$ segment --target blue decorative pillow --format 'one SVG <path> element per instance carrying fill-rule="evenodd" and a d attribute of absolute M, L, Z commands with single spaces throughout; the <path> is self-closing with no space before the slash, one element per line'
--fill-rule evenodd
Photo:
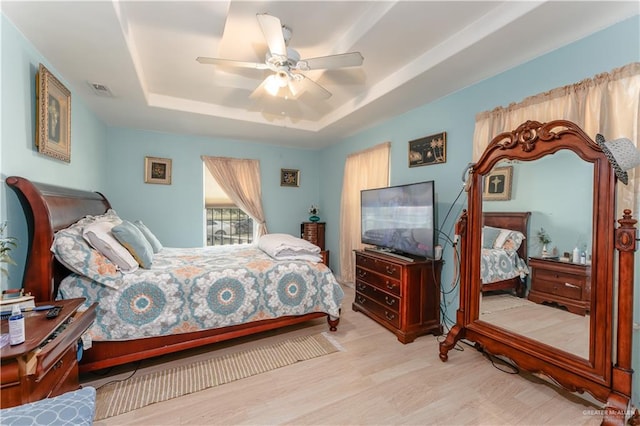
<path fill-rule="evenodd" d="M 487 248 L 491 249 L 494 248 L 494 244 L 497 238 L 501 231 L 501 229 L 488 226 L 484 226 L 482 234 L 482 248 Z"/>
<path fill-rule="evenodd" d="M 63 425 L 67 426 L 93 425 L 93 421 L 95 413 L 95 406 L 96 390 L 92 387 L 84 387 L 84 388 L 66 393 L 56 397 L 43 399 L 38 401 L 0 410 L 0 416 L 2 419 L 2 425 L 33 425 L 38 426 L 43 425 Z"/>
<path fill-rule="evenodd" d="M 139 229 L 151 245 L 154 253 L 158 253 L 163 247 L 163 246 L 159 240 L 143 222 L 139 220 L 134 222 L 135 226 Z"/>
<path fill-rule="evenodd" d="M 111 231 L 116 240 L 118 240 L 131 254 L 139 264 L 142 267 L 146 269 L 150 268 L 153 260 L 153 249 L 151 245 L 137 226 L 128 221 L 123 221 L 122 223 L 113 227 Z"/>

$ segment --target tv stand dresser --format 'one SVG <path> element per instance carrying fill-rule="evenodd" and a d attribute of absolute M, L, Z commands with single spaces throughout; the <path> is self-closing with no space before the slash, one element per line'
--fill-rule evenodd
<path fill-rule="evenodd" d="M 361 312 L 396 334 L 398 340 L 404 344 L 412 342 L 419 336 L 430 333 L 437 335 L 443 334 L 440 319 L 440 280 L 442 265 L 442 260 L 413 259 L 409 261 L 396 257 L 370 251 L 356 251 L 355 299 L 351 308 L 357 312 Z"/>

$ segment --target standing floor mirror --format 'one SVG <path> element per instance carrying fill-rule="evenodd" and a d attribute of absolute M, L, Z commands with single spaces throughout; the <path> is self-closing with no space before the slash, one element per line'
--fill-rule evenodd
<path fill-rule="evenodd" d="M 469 204 L 456 225 L 456 234 L 460 236 L 461 276 L 460 304 L 454 325 L 440 346 L 440 359 L 447 362 L 449 352 L 461 338 L 474 343 L 477 349 L 508 358 L 524 370 L 544 375 L 571 392 L 587 393 L 606 404 L 602 425 L 623 425 L 629 414 L 633 372 L 631 365 L 634 253 L 636 249 L 636 222 L 627 209 L 622 218 L 616 218 L 615 177 L 614 169 L 599 146 L 573 122 L 559 120 L 546 123 L 527 121 L 511 132 L 500 134 L 492 140 L 478 162 L 469 168 Z M 520 217 L 548 229 L 558 250 L 541 249 L 535 246 L 538 226 L 528 231 L 528 238 L 516 242 L 528 245 L 529 251 L 522 267 L 524 291 L 504 292 L 511 298 L 513 318 L 502 317 L 486 306 L 496 306 L 498 294 L 484 290 L 481 278 L 489 267 L 481 254 L 489 242 L 492 247 L 500 238 L 495 235 L 510 235 L 508 230 L 487 227 L 488 217 L 497 215 L 501 204 L 490 191 L 501 183 L 493 178 L 508 169 L 512 194 L 519 200 Z M 571 252 L 577 247 L 581 256 L 574 259 Z M 507 246 L 509 238 L 505 236 L 500 244 Z"/>

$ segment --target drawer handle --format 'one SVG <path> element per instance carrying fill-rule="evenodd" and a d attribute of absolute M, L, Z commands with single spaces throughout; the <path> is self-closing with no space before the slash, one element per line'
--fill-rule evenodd
<path fill-rule="evenodd" d="M 359 269 L 358 272 L 358 276 L 361 277 L 365 277 L 367 274 L 367 272 Z"/>
<path fill-rule="evenodd" d="M 54 370 L 55 370 L 62 367 L 63 365 L 63 361 L 62 359 L 58 361 L 52 368 Z"/>
<path fill-rule="evenodd" d="M 392 290 L 395 288 L 395 285 L 392 283 L 388 281 L 385 282 L 387 289 Z"/>
<path fill-rule="evenodd" d="M 385 296 L 385 303 L 386 301 L 387 305 L 392 306 L 394 305 L 396 300 L 393 298 L 388 297 L 390 296 Z"/>
<path fill-rule="evenodd" d="M 396 318 L 395 314 L 389 314 L 389 312 L 387 311 L 385 311 L 385 316 L 388 320 L 392 320 Z"/>
<path fill-rule="evenodd" d="M 580 288 L 580 286 L 565 282 L 565 286 L 567 287 L 574 288 Z"/>
<path fill-rule="evenodd" d="M 357 296 L 357 299 L 358 303 L 363 304 L 366 300 L 365 298 L 361 296 Z"/>
<path fill-rule="evenodd" d="M 362 284 L 357 284 L 357 289 L 361 291 L 364 291 L 366 289 L 366 285 Z"/>
<path fill-rule="evenodd" d="M 392 266 L 387 265 L 386 268 L 386 272 L 390 275 L 391 275 L 395 274 L 396 270 L 396 268 Z"/>

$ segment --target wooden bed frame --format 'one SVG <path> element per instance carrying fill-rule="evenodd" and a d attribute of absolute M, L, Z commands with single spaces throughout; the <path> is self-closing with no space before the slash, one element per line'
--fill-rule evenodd
<path fill-rule="evenodd" d="M 24 178 L 12 176 L 7 178 L 6 182 L 17 194 L 25 214 L 29 236 L 29 245 L 23 281 L 24 290 L 31 293 L 37 302 L 41 302 L 54 300 L 60 283 L 71 272 L 57 261 L 50 250 L 53 242 L 55 232 L 71 225 L 87 215 L 99 215 L 104 213 L 111 207 L 109 201 L 101 193 L 76 190 L 32 182 Z M 85 351 L 80 366 L 80 372 L 97 370 L 218 342 L 280 328 L 326 316 L 331 331 L 336 331 L 340 319 L 333 319 L 326 313 L 311 313 L 299 316 L 290 316 L 209 330 L 125 341 L 105 341 L 93 342 L 92 348 Z"/>
<path fill-rule="evenodd" d="M 483 212 L 484 225 L 499 228 L 515 230 L 524 234 L 526 238 L 517 251 L 520 258 L 528 262 L 527 252 L 528 232 L 528 224 L 531 212 Z M 510 279 L 482 285 L 482 293 L 499 290 L 514 290 L 517 296 L 524 297 L 526 293 L 526 283 L 519 277 L 515 277 Z"/>

